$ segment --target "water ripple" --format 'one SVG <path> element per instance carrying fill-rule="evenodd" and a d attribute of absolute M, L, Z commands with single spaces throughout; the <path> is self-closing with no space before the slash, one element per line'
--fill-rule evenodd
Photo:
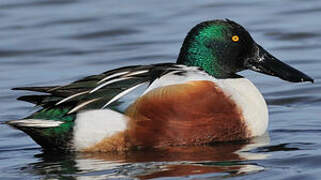
<path fill-rule="evenodd" d="M 273 32 L 268 32 L 264 35 L 277 39 L 278 40 L 297 40 L 313 38 L 319 37 L 320 35 L 319 33 L 305 32 Z"/>
<path fill-rule="evenodd" d="M 321 7 L 311 7 L 313 8 L 298 9 L 290 10 L 281 12 L 280 14 L 291 15 L 296 14 L 294 15 L 300 14 L 319 13 L 321 12 Z"/>
<path fill-rule="evenodd" d="M 73 0 L 57 0 L 53 1 L 49 0 L 42 0 L 44 1 L 23 2 L 17 3 L 17 2 L 5 4 L 2 4 L 0 7 L 0 9 L 10 9 L 23 8 L 27 7 L 44 6 L 59 5 L 63 5 L 75 3 L 77 1 Z"/>
<path fill-rule="evenodd" d="M 103 38 L 119 36 L 134 34 L 139 33 L 140 31 L 133 29 L 115 29 L 111 30 L 99 31 L 95 32 L 87 33 L 76 35 L 70 37 L 68 38 L 77 39 L 83 40 L 81 39 L 92 39 Z"/>
<path fill-rule="evenodd" d="M 99 21 L 99 18 L 95 17 L 83 17 L 81 18 L 65 19 L 58 20 L 46 22 L 40 23 L 32 26 L 33 28 L 37 28 L 41 27 L 41 28 L 54 26 L 58 25 L 62 25 L 69 24 L 67 25 L 80 24 L 85 24 L 94 22 Z"/>

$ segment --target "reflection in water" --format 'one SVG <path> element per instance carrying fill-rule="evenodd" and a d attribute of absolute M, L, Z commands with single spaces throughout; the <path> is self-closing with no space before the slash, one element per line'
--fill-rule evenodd
<path fill-rule="evenodd" d="M 114 177 L 121 178 L 121 177 L 146 179 L 164 177 L 178 177 L 198 175 L 197 177 L 203 176 L 216 177 L 227 177 L 234 176 L 261 171 L 265 169 L 249 160 L 257 160 L 267 158 L 268 154 L 253 152 L 257 148 L 269 145 L 270 137 L 266 135 L 253 139 L 249 142 L 235 143 L 227 143 L 217 144 L 210 146 L 190 146 L 172 147 L 167 149 L 150 151 L 139 151 L 123 153 L 94 153 L 60 154 L 53 154 L 43 153 L 36 156 L 40 158 L 40 162 L 30 164 L 29 168 L 25 168 L 25 171 L 39 175 L 44 175 L 49 178 L 53 174 L 55 178 L 60 177 L 63 179 L 67 177 L 73 179 L 102 179 Z"/>

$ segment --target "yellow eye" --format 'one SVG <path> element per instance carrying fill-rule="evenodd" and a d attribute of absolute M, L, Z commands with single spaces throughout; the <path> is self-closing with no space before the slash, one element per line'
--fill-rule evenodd
<path fill-rule="evenodd" d="M 235 35 L 233 36 L 232 37 L 232 41 L 237 42 L 239 41 L 239 36 Z"/>

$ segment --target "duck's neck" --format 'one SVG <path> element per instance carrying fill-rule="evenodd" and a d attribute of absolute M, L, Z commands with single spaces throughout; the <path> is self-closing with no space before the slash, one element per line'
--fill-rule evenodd
<path fill-rule="evenodd" d="M 196 66 L 200 67 L 209 74 L 217 78 L 223 78 L 228 76 L 223 69 L 219 63 L 220 58 L 224 58 L 220 55 L 223 50 L 221 49 L 225 47 L 223 33 L 225 26 L 212 26 L 208 24 L 200 24 L 191 30 L 186 37 L 184 41 L 177 60 L 177 64 L 183 64 L 189 66 Z"/>

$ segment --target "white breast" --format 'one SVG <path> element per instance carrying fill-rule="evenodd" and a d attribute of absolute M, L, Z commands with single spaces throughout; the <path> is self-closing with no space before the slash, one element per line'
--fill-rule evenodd
<path fill-rule="evenodd" d="M 250 130 L 251 136 L 259 136 L 264 134 L 267 129 L 268 125 L 268 109 L 265 101 L 262 95 L 256 87 L 248 79 L 242 78 L 238 78 L 236 79 L 221 79 L 217 80 L 216 84 L 228 95 L 229 95 L 242 110 L 245 122 L 249 130 Z"/>

